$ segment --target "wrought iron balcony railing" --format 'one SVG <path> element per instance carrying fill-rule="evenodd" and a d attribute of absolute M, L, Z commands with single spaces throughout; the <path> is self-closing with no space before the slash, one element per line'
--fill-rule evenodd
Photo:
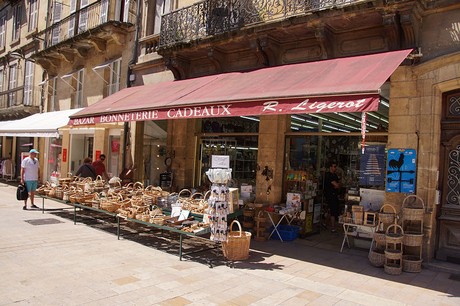
<path fill-rule="evenodd" d="M 35 35 L 43 44 L 41 49 L 48 48 L 68 39 L 72 38 L 80 34 L 110 21 L 122 21 L 128 23 L 134 24 L 136 17 L 130 9 L 123 18 L 114 18 L 110 14 L 110 6 L 113 1 L 103 1 L 99 0 L 83 8 L 53 24 L 49 27 Z M 130 1 L 130 7 L 132 2 L 134 1 Z"/>
<path fill-rule="evenodd" d="M 285 19 L 294 16 L 304 15 L 312 12 L 334 8 L 342 7 L 358 3 L 370 2 L 367 0 L 207 0 L 177 10 L 162 16 L 159 48 L 165 47 L 180 43 L 192 41 L 204 38 L 213 35 L 220 34 L 245 27 L 251 26 L 261 23 Z"/>

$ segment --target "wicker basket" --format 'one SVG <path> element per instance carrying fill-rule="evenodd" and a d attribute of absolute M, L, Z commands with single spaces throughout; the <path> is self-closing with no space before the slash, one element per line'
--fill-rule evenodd
<path fill-rule="evenodd" d="M 402 266 L 393 264 L 385 264 L 384 266 L 384 270 L 387 274 L 394 275 L 400 275 L 402 272 Z"/>
<path fill-rule="evenodd" d="M 385 244 L 386 240 L 385 241 L 386 236 L 386 232 L 379 231 L 375 231 L 373 237 L 374 235 L 374 241 L 378 244 Z"/>
<path fill-rule="evenodd" d="M 235 261 L 240 260 L 246 260 L 249 256 L 249 251 L 251 236 L 251 232 L 246 232 L 242 230 L 241 225 L 237 220 L 233 220 L 231 224 L 230 223 L 230 228 L 229 232 L 227 236 L 227 241 L 222 242 L 222 247 L 224 256 L 229 260 Z M 236 224 L 238 227 L 238 231 L 233 231 L 233 224 Z"/>
<path fill-rule="evenodd" d="M 385 254 L 383 250 L 379 249 L 372 249 L 370 252 L 368 257 L 371 264 L 372 265 L 376 267 L 383 267 L 385 262 Z"/>
<path fill-rule="evenodd" d="M 390 224 L 395 222 L 396 218 L 396 210 L 393 205 L 387 204 L 382 205 L 382 206 L 378 215 L 379 221 L 380 222 L 384 224 Z M 385 212 L 385 208 L 387 207 L 391 208 L 392 212 Z"/>
<path fill-rule="evenodd" d="M 385 254 L 385 258 L 389 260 L 402 260 L 402 250 L 387 249 L 386 248 L 384 252 Z"/>
<path fill-rule="evenodd" d="M 422 268 L 422 261 L 418 256 L 408 255 L 404 255 L 403 258 L 403 263 L 402 267 L 403 271 L 407 272 L 416 273 L 421 272 Z"/>
<path fill-rule="evenodd" d="M 423 220 L 425 209 L 424 201 L 418 196 L 416 195 L 408 195 L 404 200 L 402 206 L 402 212 L 403 212 L 402 216 L 404 220 Z"/>
<path fill-rule="evenodd" d="M 397 243 L 401 243 L 403 242 L 404 234 L 402 227 L 396 224 L 392 224 L 387 228 L 385 237 L 386 243 L 397 244 Z"/>
<path fill-rule="evenodd" d="M 417 232 L 405 231 L 404 234 L 403 244 L 406 246 L 422 246 L 423 240 L 423 234 Z"/>

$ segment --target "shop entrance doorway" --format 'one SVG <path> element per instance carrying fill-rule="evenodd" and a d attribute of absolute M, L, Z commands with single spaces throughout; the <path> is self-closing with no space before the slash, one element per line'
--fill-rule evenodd
<path fill-rule="evenodd" d="M 460 239 L 458 235 L 460 231 L 460 106 L 460 91 L 445 94 L 443 104 L 443 117 L 441 121 L 441 138 L 440 173 L 441 199 L 440 211 L 438 211 L 439 221 L 439 228 L 438 245 L 436 254 L 436 258 L 438 259 L 460 264 Z"/>

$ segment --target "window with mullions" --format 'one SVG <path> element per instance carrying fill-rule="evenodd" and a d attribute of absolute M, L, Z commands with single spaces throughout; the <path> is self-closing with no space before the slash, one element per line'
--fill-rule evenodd
<path fill-rule="evenodd" d="M 110 75 L 108 87 L 108 94 L 110 95 L 120 90 L 120 86 L 121 66 L 121 59 L 118 59 L 110 64 Z"/>
<path fill-rule="evenodd" d="M 35 64 L 33 62 L 29 61 L 25 61 L 25 68 L 24 89 L 24 105 L 30 106 L 33 105 L 33 80 Z"/>
<path fill-rule="evenodd" d="M 83 91 L 84 73 L 84 69 L 81 69 L 75 73 L 77 74 L 76 78 L 75 95 L 75 108 L 79 108 L 83 107 Z"/>
<path fill-rule="evenodd" d="M 57 93 L 57 77 L 53 77 L 55 78 L 50 79 L 48 83 L 48 97 L 49 105 L 48 107 L 49 111 L 55 111 L 59 110 L 58 104 Z"/>
<path fill-rule="evenodd" d="M 17 86 L 17 64 L 12 64 L 9 68 L 9 91 L 10 91 L 8 95 L 8 106 L 12 106 L 16 105 L 16 90 L 15 90 Z"/>
<path fill-rule="evenodd" d="M 5 41 L 6 23 L 6 13 L 4 12 L 0 14 L 0 49 L 6 48 L 5 47 Z"/>
<path fill-rule="evenodd" d="M 19 40 L 22 21 L 22 6 L 21 4 L 17 4 L 13 9 L 13 21 L 12 36 L 12 41 Z"/>
<path fill-rule="evenodd" d="M 29 7 L 29 15 L 28 30 L 29 32 L 33 31 L 37 28 L 37 24 L 38 6 L 38 0 L 30 0 Z"/>

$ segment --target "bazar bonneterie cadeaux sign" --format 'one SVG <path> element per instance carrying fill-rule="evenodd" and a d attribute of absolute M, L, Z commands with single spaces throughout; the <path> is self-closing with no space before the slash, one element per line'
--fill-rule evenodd
<path fill-rule="evenodd" d="M 155 120 L 197 118 L 231 117 L 236 116 L 252 116 L 276 114 L 320 113 L 339 112 L 363 112 L 374 111 L 378 109 L 379 95 L 365 95 L 363 96 L 324 97 L 301 99 L 278 100 L 251 102 L 240 102 L 221 104 L 211 104 L 191 106 L 181 106 L 138 111 L 134 111 L 76 118 L 71 119 L 69 125 L 81 125 L 103 123 Z"/>

